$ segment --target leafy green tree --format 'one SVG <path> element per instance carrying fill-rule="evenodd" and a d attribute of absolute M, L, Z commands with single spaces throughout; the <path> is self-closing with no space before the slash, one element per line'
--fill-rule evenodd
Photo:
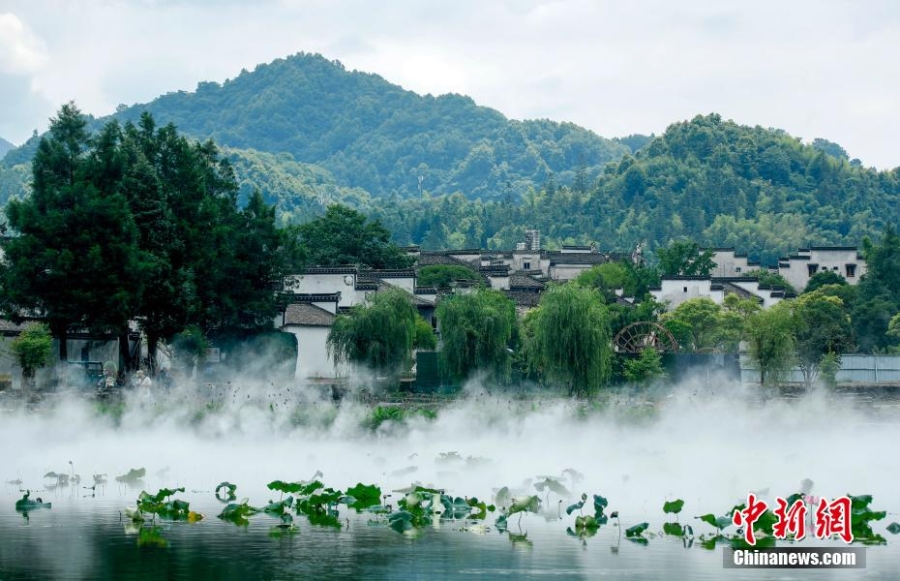
<path fill-rule="evenodd" d="M 692 352 L 705 352 L 716 349 L 719 345 L 719 335 L 722 316 L 722 308 L 709 298 L 702 297 L 684 301 L 671 311 L 663 315 L 662 320 L 667 321 L 678 321 L 690 328 L 689 342 L 680 346 Z"/>
<path fill-rule="evenodd" d="M 838 159 L 848 160 L 849 156 L 844 148 L 838 144 L 822 138 L 816 138 L 811 142 L 812 147 L 823 152 L 824 153 Z"/>
<path fill-rule="evenodd" d="M 632 383 L 644 383 L 665 377 L 665 371 L 662 365 L 660 353 L 652 347 L 648 347 L 643 349 L 637 358 L 627 359 L 624 363 L 624 376 L 626 380 Z"/>
<path fill-rule="evenodd" d="M 437 338 L 433 329 L 430 323 L 420 316 L 417 316 L 415 323 L 415 338 L 413 348 L 420 350 L 434 350 L 437 346 Z"/>
<path fill-rule="evenodd" d="M 681 352 L 693 352 L 693 335 L 691 326 L 682 320 L 668 318 L 670 319 L 662 319 L 660 322 L 672 335 L 677 343 Z"/>
<path fill-rule="evenodd" d="M 667 247 L 660 248 L 656 251 L 660 272 L 664 275 L 707 276 L 716 267 L 713 258 L 714 252 L 709 249 L 701 249 L 696 242 L 685 240 L 672 241 Z"/>
<path fill-rule="evenodd" d="M 825 270 L 818 272 L 810 278 L 803 292 L 808 293 L 815 291 L 824 286 L 829 285 L 848 285 L 847 281 L 839 274 L 830 270 Z"/>
<path fill-rule="evenodd" d="M 838 354 L 831 352 L 824 355 L 819 364 L 819 374 L 824 385 L 829 388 L 833 388 L 837 386 L 837 374 L 841 368 L 841 359 Z"/>
<path fill-rule="evenodd" d="M 780 274 L 762 269 L 754 269 L 744 273 L 745 276 L 758 279 L 760 285 L 767 285 L 771 287 L 780 287 L 789 293 L 796 293 L 796 291 L 790 283 Z"/>
<path fill-rule="evenodd" d="M 440 360 L 445 369 L 455 378 L 464 379 L 479 371 L 485 371 L 494 379 L 504 383 L 509 380 L 511 368 L 510 348 L 516 337 L 516 321 L 515 304 L 499 291 L 488 289 L 479 289 L 474 292 L 454 295 L 438 303 L 436 314 L 440 327 L 442 342 Z"/>
<path fill-rule="evenodd" d="M 6 245 L 7 262 L 2 273 L 4 311 L 14 318 L 27 310 L 41 312 L 60 341 L 60 358 L 65 358 L 66 335 L 71 327 L 127 334 L 129 320 L 137 319 L 147 336 L 152 359 L 160 339 L 169 339 L 187 326 L 198 325 L 205 335 L 254 332 L 271 326 L 275 303 L 272 283 L 281 278 L 288 240 L 275 224 L 275 209 L 266 205 L 259 193 L 251 195 L 244 210 L 237 209 L 237 182 L 229 164 L 221 158 L 214 143 L 191 143 L 171 125 L 158 130 L 151 115 L 142 115 L 138 126 L 128 123 L 123 129 L 114 121 L 107 124 L 93 137 L 88 136 L 85 119 L 72 103 L 62 108 L 49 133 L 39 144 L 33 161 L 34 187 L 31 196 L 9 204 L 10 226 L 18 233 Z M 119 343 L 127 355 L 127 340 Z"/>
<path fill-rule="evenodd" d="M 347 265 L 358 265 L 378 269 L 395 269 L 408 268 L 412 263 L 412 259 L 391 242 L 391 234 L 378 220 L 370 221 L 362 213 L 340 204 L 335 204 L 328 207 L 324 216 L 302 225 L 299 229 L 301 239 L 308 251 L 308 260 L 310 264 L 322 266 Z"/>
<path fill-rule="evenodd" d="M 636 265 L 629 260 L 621 260 L 601 264 L 593 267 L 579 274 L 572 282 L 580 286 L 599 290 L 605 298 L 608 305 L 612 305 L 617 299 L 616 291 L 620 290 L 625 297 L 634 297 L 640 300 L 646 300 L 651 297 L 648 292 L 650 287 L 659 284 L 659 277 L 656 270 L 640 265 Z"/>
<path fill-rule="evenodd" d="M 757 312 L 762 308 L 759 301 L 753 298 L 740 298 L 737 294 L 729 293 L 724 300 L 718 323 L 717 337 L 716 341 L 720 349 L 726 352 L 737 352 L 741 341 L 744 337 L 744 331 L 747 319 L 751 315 Z"/>
<path fill-rule="evenodd" d="M 95 145 L 87 134 L 85 118 L 72 103 L 62 106 L 57 117 L 51 120 L 50 133 L 41 139 L 33 162 L 33 193 L 23 200 L 11 200 L 6 209 L 10 227 L 17 233 L 5 244 L 5 261 L 2 271 L 3 311 L 14 320 L 27 311 L 40 313 L 48 323 L 52 333 L 59 338 L 60 360 L 68 359 L 66 338 L 73 327 L 117 332 L 126 327 L 129 316 L 136 307 L 143 281 L 140 275 L 140 258 L 137 243 L 137 231 L 125 197 L 116 189 L 98 160 L 105 155 L 105 135 Z"/>
<path fill-rule="evenodd" d="M 748 317 L 745 328 L 745 335 L 748 345 L 751 364 L 759 371 L 762 386 L 777 384 L 790 369 L 794 363 L 794 320 L 785 301 L 774 306 L 757 312 Z"/>
<path fill-rule="evenodd" d="M 210 344 L 202 329 L 197 324 L 192 324 L 179 333 L 175 334 L 172 340 L 172 346 L 177 356 L 187 363 L 186 368 L 191 371 L 204 360 Z"/>
<path fill-rule="evenodd" d="M 459 265 L 428 265 L 419 269 L 417 273 L 417 285 L 423 287 L 435 287 L 441 290 L 449 290 L 453 282 L 458 280 L 481 281 L 481 276 L 476 272 L 470 268 Z"/>
<path fill-rule="evenodd" d="M 22 371 L 23 386 L 27 388 L 33 385 L 35 374 L 37 370 L 45 365 L 51 360 L 52 352 L 52 336 L 48 327 L 43 324 L 28 324 L 12 342 L 12 350 L 16 360 Z"/>
<path fill-rule="evenodd" d="M 277 228 L 274 207 L 266 204 L 260 192 L 251 193 L 244 208 L 239 210 L 237 203 L 238 186 L 232 169 L 213 143 L 191 143 L 171 124 L 158 129 L 152 116 L 145 112 L 137 125 L 126 123 L 119 148 L 125 163 L 119 187 L 127 193 L 131 210 L 139 229 L 144 277 L 154 283 L 144 286 L 136 316 L 148 338 L 148 349 L 153 360 L 159 340 L 169 340 L 187 325 L 197 325 L 207 337 L 253 334 L 269 328 L 275 311 L 275 298 L 271 287 L 297 259 L 298 253 L 288 231 Z"/>
<path fill-rule="evenodd" d="M 393 288 L 375 294 L 370 304 L 355 306 L 349 314 L 343 314 L 336 317 L 327 340 L 327 348 L 336 363 L 349 362 L 367 366 L 379 374 L 394 379 L 408 361 L 416 338 L 416 323 L 418 315 L 407 293 L 401 289 Z"/>
<path fill-rule="evenodd" d="M 629 272 L 621 263 L 615 262 L 610 262 L 595 266 L 581 273 L 573 280 L 574 284 L 588 288 L 599 290 L 604 297 L 607 303 L 615 302 L 616 298 L 616 290 L 620 289 L 624 290 L 629 280 Z"/>
<path fill-rule="evenodd" d="M 587 395 L 595 393 L 604 383 L 610 375 L 612 353 L 609 314 L 598 293 L 573 284 L 553 285 L 543 293 L 538 308 L 531 311 L 526 319 L 527 351 L 531 366 L 550 381 L 565 386 L 569 395 Z"/>
<path fill-rule="evenodd" d="M 854 329 L 859 348 L 864 351 L 883 350 L 890 346 L 891 340 L 887 333 L 892 315 L 900 310 L 900 238 L 893 226 L 886 226 L 879 244 L 874 244 L 869 239 L 864 240 L 863 250 L 867 265 L 867 272 L 860 280 L 858 287 L 858 298 L 852 314 Z"/>
<path fill-rule="evenodd" d="M 615 303 L 610 303 L 606 304 L 610 318 L 611 335 L 614 337 L 627 326 L 633 323 L 642 322 L 657 322 L 661 314 L 665 312 L 666 305 L 655 300 L 652 295 L 647 295 L 643 300 L 637 301 L 631 304 Z"/>
<path fill-rule="evenodd" d="M 849 316 L 840 298 L 826 295 L 820 291 L 802 294 L 798 299 L 789 302 L 789 307 L 793 312 L 795 330 L 794 335 L 797 363 L 804 377 L 804 381 L 808 387 L 812 385 L 818 376 L 821 363 L 824 357 L 830 353 L 839 356 L 853 348 L 852 330 Z"/>

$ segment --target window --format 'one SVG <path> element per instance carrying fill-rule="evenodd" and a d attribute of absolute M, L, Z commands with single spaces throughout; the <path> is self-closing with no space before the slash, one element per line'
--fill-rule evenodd
<path fill-rule="evenodd" d="M 854 278 L 855 276 L 856 264 L 847 264 L 845 265 L 846 273 L 846 278 Z"/>
<path fill-rule="evenodd" d="M 735 267 L 735 272 L 738 273 L 742 272 L 742 268 L 740 267 Z"/>
<path fill-rule="evenodd" d="M 816 264 L 809 264 L 808 267 L 808 275 L 811 277 L 815 275 L 818 270 L 818 265 Z"/>
<path fill-rule="evenodd" d="M 688 292 L 688 287 L 684 286 L 686 287 L 683 287 L 683 292 L 686 293 Z"/>
<path fill-rule="evenodd" d="M 523 263 L 523 266 L 524 270 L 530 270 L 531 268 L 531 263 L 527 261 Z"/>

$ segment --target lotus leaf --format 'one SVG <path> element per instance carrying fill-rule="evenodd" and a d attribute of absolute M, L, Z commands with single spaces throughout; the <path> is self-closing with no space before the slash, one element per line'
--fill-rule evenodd
<path fill-rule="evenodd" d="M 538 513 L 540 506 L 540 498 L 534 494 L 530 496 L 519 497 L 513 499 L 512 503 L 507 512 L 507 516 L 521 512 L 527 512 Z"/>
<path fill-rule="evenodd" d="M 681 537 L 685 535 L 685 530 L 679 523 L 671 522 L 667 522 L 663 524 L 663 532 L 667 535 Z"/>
<path fill-rule="evenodd" d="M 22 498 L 15 503 L 15 511 L 24 512 L 41 508 L 51 508 L 52 502 L 44 503 L 41 498 L 30 499 L 30 490 L 25 492 Z"/>
<path fill-rule="evenodd" d="M 137 484 L 143 479 L 146 474 L 146 469 L 142 467 L 137 469 L 130 469 L 128 473 L 116 477 L 116 481 L 127 484 Z"/>
<path fill-rule="evenodd" d="M 649 523 L 645 522 L 633 526 L 625 530 L 626 537 L 630 538 L 639 536 L 649 527 Z"/>
<path fill-rule="evenodd" d="M 237 486 L 229 482 L 225 481 L 216 486 L 215 493 L 217 499 L 223 502 L 233 501 L 237 498 L 235 494 Z"/>
<path fill-rule="evenodd" d="M 249 517 L 261 511 L 249 505 L 247 499 L 240 503 L 229 503 L 218 516 L 218 518 L 235 524 L 241 526 L 245 526 L 249 524 L 248 516 Z"/>
<path fill-rule="evenodd" d="M 593 495 L 593 502 L 596 514 L 602 514 L 604 510 L 608 505 L 608 500 L 600 495 Z"/>
<path fill-rule="evenodd" d="M 359 483 L 355 486 L 350 488 L 346 491 L 346 495 L 353 498 L 355 502 L 347 505 L 359 511 L 380 504 L 382 495 L 381 489 L 375 485 L 366 485 Z"/>
<path fill-rule="evenodd" d="M 664 513 L 671 514 L 678 514 L 682 509 L 684 504 L 684 500 L 678 499 L 670 502 L 665 502 L 663 508 Z"/>

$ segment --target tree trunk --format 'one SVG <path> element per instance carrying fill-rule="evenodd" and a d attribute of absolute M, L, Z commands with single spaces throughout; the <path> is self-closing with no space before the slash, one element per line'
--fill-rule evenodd
<path fill-rule="evenodd" d="M 150 374 L 154 376 L 158 372 L 156 359 L 159 337 L 156 333 L 151 332 L 147 332 L 148 359 L 150 368 Z"/>
<path fill-rule="evenodd" d="M 121 373 L 125 373 L 132 370 L 134 366 L 131 356 L 128 332 L 129 331 L 125 330 L 120 332 L 118 339 L 119 350 L 120 370 Z"/>
<path fill-rule="evenodd" d="M 52 336 L 56 337 L 58 341 L 58 361 L 54 367 L 57 385 L 65 374 L 65 369 L 68 362 L 68 351 L 67 347 L 68 333 L 68 326 L 67 322 L 55 320 L 50 322 L 50 327 Z"/>
<path fill-rule="evenodd" d="M 53 331 L 53 334 L 58 337 L 59 345 L 59 362 L 63 364 L 67 363 L 68 359 L 67 341 L 68 337 L 67 329 L 67 325 L 59 323 Z"/>

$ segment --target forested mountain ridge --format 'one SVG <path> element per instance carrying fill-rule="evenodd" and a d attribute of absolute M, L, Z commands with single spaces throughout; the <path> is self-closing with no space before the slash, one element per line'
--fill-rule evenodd
<path fill-rule="evenodd" d="M 583 165 L 591 176 L 596 176 L 605 164 L 627 153 L 628 147 L 573 124 L 545 120 L 515 121 L 490 108 L 478 106 L 471 98 L 459 95 L 422 96 L 390 83 L 378 75 L 346 70 L 342 64 L 319 55 L 302 53 L 248 70 L 222 84 L 202 81 L 194 92 L 179 91 L 164 95 L 149 103 L 119 108 L 114 118 L 136 122 L 143 111 L 150 111 L 159 124 L 174 123 L 182 133 L 204 140 L 210 138 L 222 146 L 280 154 L 289 152 L 297 162 L 320 165 L 329 171 L 340 186 L 363 188 L 376 197 L 396 193 L 403 197 L 418 195 L 421 188 L 437 194 L 463 191 L 467 196 L 488 199 L 509 195 L 517 198 L 531 186 L 543 184 L 552 173 L 560 183 L 571 183 L 576 168 Z M 25 160 L 12 157 L 7 166 Z"/>
<path fill-rule="evenodd" d="M 601 249 L 628 250 L 640 241 L 652 250 L 676 238 L 686 237 L 708 246 L 733 246 L 767 265 L 805 245 L 859 244 L 865 235 L 879 236 L 885 224 L 900 220 L 900 170 L 878 171 L 849 160 L 840 146 L 819 138 L 809 145 L 781 130 L 743 126 L 713 113 L 675 124 L 633 154 L 607 166 L 606 171 L 587 188 L 581 182 L 562 188 L 551 179 L 541 190 L 530 193 L 518 205 L 499 202 L 467 202 L 460 195 L 420 200 L 385 199 L 369 212 L 383 220 L 401 243 L 419 243 L 431 247 L 479 246 L 510 249 L 515 241 L 523 239 L 525 228 L 538 228 L 548 245 L 598 243 Z"/>

